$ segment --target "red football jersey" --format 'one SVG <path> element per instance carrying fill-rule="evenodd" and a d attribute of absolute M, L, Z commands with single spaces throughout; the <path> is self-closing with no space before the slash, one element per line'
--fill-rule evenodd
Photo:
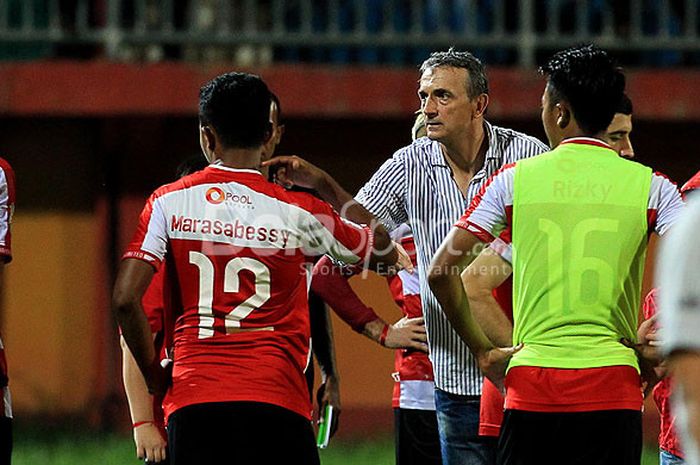
<path fill-rule="evenodd" d="M 395 353 L 395 372 L 393 376 L 395 381 L 392 398 L 392 408 L 435 410 L 434 395 L 434 379 L 432 365 L 427 354 L 417 350 L 397 349 Z M 386 277 L 395 303 L 401 308 L 404 315 L 410 318 L 423 316 L 420 295 L 419 275 L 417 270 L 416 255 L 414 240 L 412 235 L 406 235 L 399 240 L 401 244 L 409 255 L 416 271 L 412 273 L 402 269 L 397 275 Z M 410 234 L 410 230 L 404 233 Z"/>
<path fill-rule="evenodd" d="M 8 162 L 0 157 L 0 259 L 4 264 L 8 263 L 12 260 L 11 247 L 11 236 L 10 227 L 14 210 L 15 202 L 15 179 L 14 172 Z M 0 401 L 0 415 L 12 418 L 11 401 L 8 387 L 8 373 L 4 347 L 0 338 L 0 390 L 2 394 Z"/>
<path fill-rule="evenodd" d="M 660 424 L 659 447 L 666 451 L 683 458 L 684 455 L 681 449 L 679 439 L 674 425 L 675 421 L 675 417 L 672 413 L 671 409 L 672 379 L 669 377 L 665 377 L 652 389 L 653 397 L 660 414 Z M 644 319 L 648 319 L 655 315 L 657 311 L 656 304 L 656 298 L 657 290 L 653 289 L 646 297 L 643 304 L 643 309 Z"/>
<path fill-rule="evenodd" d="M 303 372 L 308 362 L 310 333 L 307 289 L 311 257 L 324 253 L 351 264 L 359 264 L 371 252 L 373 239 L 369 228 L 344 221 L 329 205 L 308 194 L 288 191 L 267 181 L 258 171 L 234 169 L 220 165 L 212 166 L 158 189 L 149 199 L 141 215 L 139 227 L 124 257 L 141 259 L 158 268 L 167 254 L 168 275 L 166 281 L 175 320 L 173 383 L 164 400 L 165 416 L 187 405 L 209 402 L 248 401 L 271 403 L 310 418 L 311 408 Z"/>

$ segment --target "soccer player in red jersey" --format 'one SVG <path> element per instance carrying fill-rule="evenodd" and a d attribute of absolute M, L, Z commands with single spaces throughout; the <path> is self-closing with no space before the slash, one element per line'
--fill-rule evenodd
<path fill-rule="evenodd" d="M 259 77 L 242 73 L 227 73 L 205 84 L 200 91 L 200 143 L 211 165 L 204 170 L 157 189 L 145 206 L 138 228 L 121 264 L 113 295 L 113 309 L 127 343 L 152 392 L 164 392 L 169 378 L 155 354 L 141 299 L 157 267 L 166 266 L 176 313 L 172 377 L 164 402 L 168 426 L 170 460 L 173 465 L 230 462 L 264 464 L 285 462 L 319 463 L 310 422 L 311 407 L 304 376 L 309 350 L 309 319 L 307 293 L 310 257 L 326 252 L 348 264 L 393 265 L 399 258 L 386 231 L 380 225 L 370 228 L 374 218 L 326 173 L 296 157 L 277 157 L 262 164 L 277 167 L 278 182 L 315 189 L 328 204 L 308 194 L 288 191 L 267 181 L 259 171 L 266 141 L 272 136 L 269 120 L 270 92 Z M 344 211 L 342 219 L 334 209 Z"/>
<path fill-rule="evenodd" d="M 660 465 L 683 465 L 684 461 L 684 453 L 675 426 L 676 420 L 671 403 L 671 396 L 673 389 L 673 382 L 671 377 L 665 376 L 653 388 L 652 394 L 660 414 L 660 430 L 659 437 Z M 643 312 L 645 319 L 651 319 L 657 312 L 657 288 L 649 292 L 644 301 Z M 681 193 L 685 197 L 695 190 L 700 188 L 700 171 L 681 187 Z M 665 371 L 665 367 L 660 370 Z"/>
<path fill-rule="evenodd" d="M 4 266 L 12 260 L 10 227 L 15 205 L 15 179 L 14 172 L 8 162 L 0 157 L 0 279 L 4 270 Z M 0 406 L 1 410 L 0 415 L 0 463 L 10 464 L 13 444 L 12 435 L 12 411 L 10 391 L 8 385 L 8 372 L 4 346 L 0 338 Z"/>
<path fill-rule="evenodd" d="M 142 375 L 123 338 L 121 338 L 122 356 L 122 373 L 124 386 L 130 410 L 137 457 L 153 464 L 167 465 L 167 434 L 165 429 L 164 416 L 162 404 L 163 396 L 154 396 L 149 393 Z M 155 348 L 161 360 L 170 360 L 173 337 L 173 321 L 170 306 L 164 303 L 165 267 L 161 267 L 154 276 L 142 300 L 142 306 L 147 318 L 153 336 Z M 185 160 L 178 169 L 178 179 L 205 168 L 208 164 L 203 155 Z"/>

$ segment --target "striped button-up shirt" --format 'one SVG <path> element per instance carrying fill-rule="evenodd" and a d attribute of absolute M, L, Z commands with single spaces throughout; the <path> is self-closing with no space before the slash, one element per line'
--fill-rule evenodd
<path fill-rule="evenodd" d="M 477 364 L 466 346 L 452 328 L 427 283 L 427 270 L 434 254 L 453 226 L 465 211 L 471 200 L 491 176 L 504 165 L 548 151 L 548 147 L 536 138 L 508 129 L 497 127 L 485 122 L 485 131 L 489 145 L 483 166 L 470 181 L 465 197 L 460 191 L 438 142 L 423 137 L 396 152 L 390 159 L 386 161 L 358 193 L 356 200 L 364 206 L 391 230 L 402 223 L 408 223 L 413 231 L 420 274 L 420 289 L 430 352 L 437 387 L 451 393 L 463 395 L 480 395 L 483 380 Z"/>

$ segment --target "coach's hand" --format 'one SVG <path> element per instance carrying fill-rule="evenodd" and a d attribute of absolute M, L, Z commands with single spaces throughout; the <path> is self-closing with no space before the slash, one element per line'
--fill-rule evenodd
<path fill-rule="evenodd" d="M 137 456 L 140 459 L 153 463 L 163 462 L 166 458 L 166 453 L 167 443 L 159 427 L 154 422 L 144 422 L 134 428 L 133 432 Z"/>
<path fill-rule="evenodd" d="M 499 390 L 503 391 L 506 370 L 511 357 L 517 352 L 522 349 L 523 343 L 513 347 L 496 347 L 477 355 L 477 359 L 482 372 Z"/>
<path fill-rule="evenodd" d="M 328 178 L 328 174 L 324 171 L 312 164 L 296 156 L 276 156 L 262 163 L 261 167 L 270 167 L 274 172 L 274 181 L 288 189 L 295 185 L 300 187 L 312 189 L 318 189 L 322 182 Z"/>
<path fill-rule="evenodd" d="M 323 413 L 327 405 L 331 405 L 333 408 L 333 414 L 330 435 L 332 437 L 338 429 L 339 423 L 339 418 L 341 411 L 339 381 L 336 376 L 328 375 L 320 386 L 317 392 L 317 398 L 319 409 L 319 424 L 323 419 Z"/>

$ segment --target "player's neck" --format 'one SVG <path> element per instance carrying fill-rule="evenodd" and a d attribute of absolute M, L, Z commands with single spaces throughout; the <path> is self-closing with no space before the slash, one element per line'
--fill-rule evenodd
<path fill-rule="evenodd" d="M 256 148 L 250 149 L 234 148 L 221 150 L 220 152 L 216 153 L 216 158 L 220 160 L 223 165 L 231 168 L 240 169 L 249 169 L 260 170 L 262 151 L 261 146 Z"/>

